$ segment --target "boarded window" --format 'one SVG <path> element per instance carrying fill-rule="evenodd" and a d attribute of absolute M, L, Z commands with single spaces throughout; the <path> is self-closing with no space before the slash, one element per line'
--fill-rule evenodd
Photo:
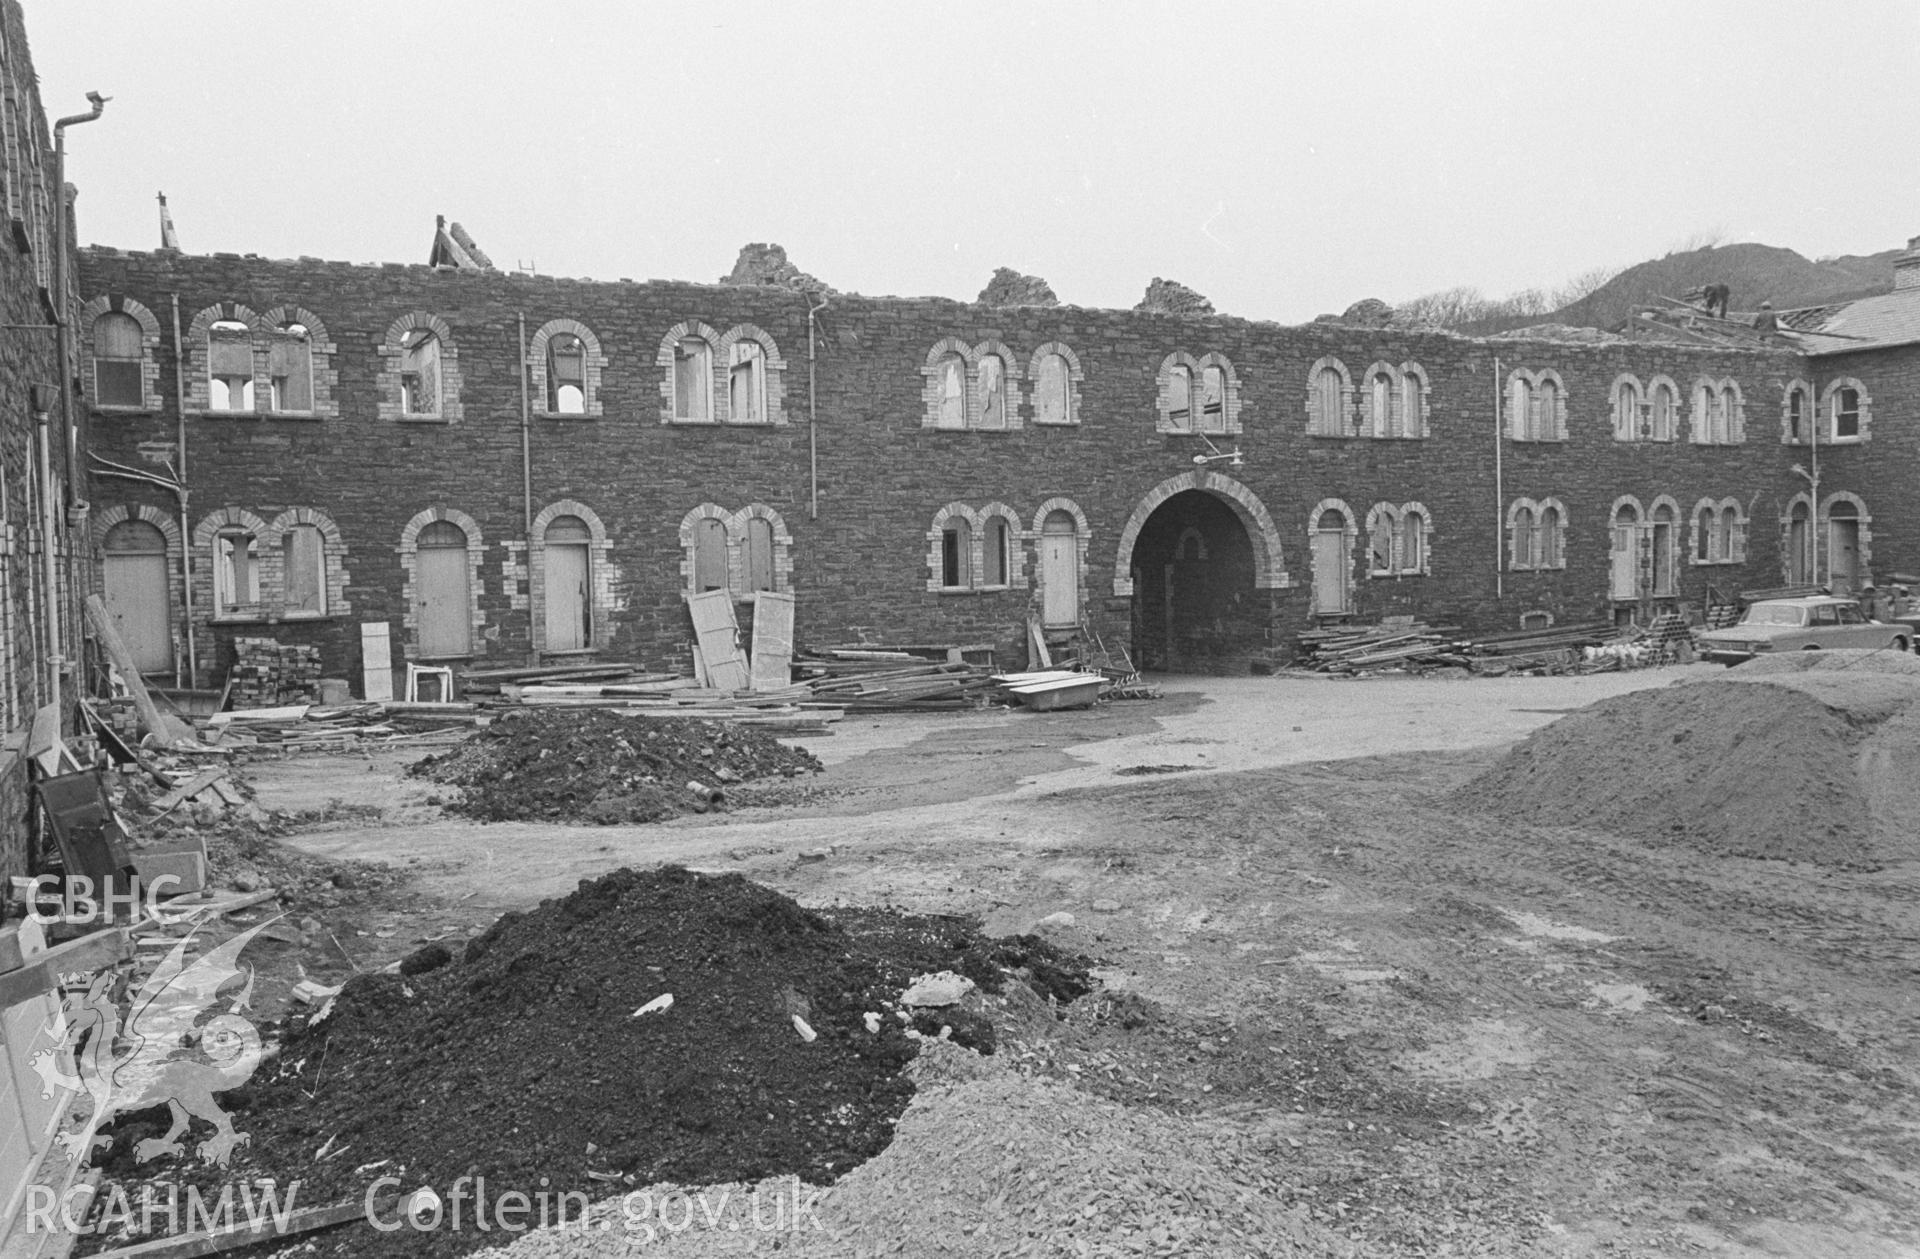
<path fill-rule="evenodd" d="M 1393 437 L 1398 435 L 1393 408 L 1393 384 L 1391 376 L 1384 372 L 1373 375 L 1370 384 L 1369 398 L 1374 435 L 1378 437 Z"/>
<path fill-rule="evenodd" d="M 710 348 L 704 340 L 697 338 L 685 338 L 676 343 L 674 367 L 674 415 L 676 419 L 688 421 L 707 421 L 711 419 L 712 358 Z"/>
<path fill-rule="evenodd" d="M 1407 573 L 1418 573 L 1425 570 L 1425 519 L 1418 511 L 1404 513 L 1400 521 L 1399 540 L 1400 544 L 1399 569 Z"/>
<path fill-rule="evenodd" d="M 1185 432 L 1191 428 L 1192 406 L 1191 398 L 1193 381 L 1190 370 L 1184 366 L 1174 366 L 1169 370 L 1168 387 L 1168 407 L 1167 420 L 1170 428 Z"/>
<path fill-rule="evenodd" d="M 1541 508 L 1538 519 L 1535 558 L 1536 566 L 1543 568 L 1556 568 L 1561 564 L 1563 522 L 1558 508 L 1550 505 Z"/>
<path fill-rule="evenodd" d="M 1653 385 L 1651 400 L 1650 437 L 1656 441 L 1672 441 L 1675 437 L 1675 395 L 1672 387 L 1664 382 Z"/>
<path fill-rule="evenodd" d="M 937 420 L 938 426 L 944 428 L 964 428 L 966 424 L 966 376 L 964 360 L 957 355 L 950 355 L 940 360 L 937 377 L 939 390 Z"/>
<path fill-rule="evenodd" d="M 996 516 L 989 519 L 986 531 L 983 556 L 985 569 L 983 584 L 990 586 L 1005 586 L 1010 584 L 1011 532 L 1008 523 L 1004 518 Z"/>
<path fill-rule="evenodd" d="M 109 312 L 98 317 L 93 328 L 94 393 L 96 405 L 135 407 L 144 406 L 143 365 L 143 332 L 137 320 L 123 313 Z"/>
<path fill-rule="evenodd" d="M 1709 563 L 1719 558 L 1717 541 L 1715 537 L 1718 525 L 1718 514 L 1712 507 L 1702 507 L 1696 512 L 1695 529 L 1695 561 L 1701 563 Z"/>
<path fill-rule="evenodd" d="M 1345 435 L 1344 396 L 1343 380 L 1339 372 L 1329 366 L 1316 373 L 1312 384 L 1313 404 L 1313 432 L 1320 435 L 1341 436 Z"/>
<path fill-rule="evenodd" d="M 436 416 L 440 413 L 441 381 L 441 345 L 438 337 L 432 330 L 416 328 L 407 333 L 403 341 L 403 363 L 401 372 L 402 412 L 407 415 Z"/>
<path fill-rule="evenodd" d="M 1216 365 L 1207 365 L 1202 371 L 1201 388 L 1200 427 L 1205 432 L 1220 433 L 1225 431 L 1225 413 L 1226 379 L 1224 369 Z"/>
<path fill-rule="evenodd" d="M 271 391 L 271 409 L 276 412 L 306 413 L 313 409 L 311 344 L 308 329 L 297 322 L 289 321 L 273 331 L 269 340 L 269 375 Z"/>
<path fill-rule="evenodd" d="M 1721 558 L 1734 563 L 1743 563 L 1745 559 L 1745 527 L 1737 507 L 1729 506 L 1723 509 L 1721 516 L 1721 538 L 1723 548 Z"/>
<path fill-rule="evenodd" d="M 1622 381 L 1618 386 L 1615 398 L 1613 422 L 1615 440 L 1634 441 L 1640 437 L 1640 394 L 1638 385 L 1629 381 Z"/>
<path fill-rule="evenodd" d="M 729 417 L 735 423 L 760 423 L 767 421 L 765 356 L 764 349 L 756 342 L 744 339 L 734 343 L 729 350 Z"/>
<path fill-rule="evenodd" d="M 1803 442 L 1806 437 L 1806 393 L 1802 390 L 1796 387 L 1790 394 L 1788 400 L 1788 439 L 1793 442 Z"/>
<path fill-rule="evenodd" d="M 981 357 L 978 366 L 979 420 L 982 429 L 1003 429 L 1007 427 L 1006 403 L 1006 375 L 1004 362 L 998 355 L 988 354 Z"/>
<path fill-rule="evenodd" d="M 1040 359 L 1036 372 L 1035 397 L 1034 408 L 1036 422 L 1044 424 L 1069 424 L 1073 422 L 1071 407 L 1070 369 L 1064 357 L 1058 354 L 1048 354 Z"/>
<path fill-rule="evenodd" d="M 1535 517 L 1531 508 L 1522 505 L 1513 511 L 1512 538 L 1512 566 L 1517 569 L 1532 568 L 1536 566 L 1536 552 Z"/>
<path fill-rule="evenodd" d="M 1424 419 L 1423 386 L 1421 377 L 1415 371 L 1405 371 L 1402 377 L 1402 417 L 1401 436 L 1412 438 L 1422 437 L 1424 433 Z"/>
<path fill-rule="evenodd" d="M 289 528 L 282 536 L 283 564 L 285 591 L 285 610 L 289 613 L 323 615 L 328 611 L 324 536 L 319 528 L 310 524 L 298 524 Z"/>
<path fill-rule="evenodd" d="M 757 516 L 748 518 L 746 530 L 746 591 L 772 591 L 776 589 L 775 549 L 772 521 Z"/>
<path fill-rule="evenodd" d="M 585 345 L 581 338 L 569 333 L 560 333 L 549 339 L 547 358 L 547 408 L 550 414 L 580 415 L 586 412 L 585 375 Z"/>
<path fill-rule="evenodd" d="M 208 333 L 209 355 L 209 409 L 223 411 L 252 410 L 254 401 L 252 337 L 248 326 L 238 321 L 222 320 L 211 325 Z"/>
<path fill-rule="evenodd" d="M 942 538 L 942 586 L 948 588 L 963 588 L 972 586 L 971 567 L 971 532 L 969 523 L 964 519 L 953 519 L 944 524 Z"/>
<path fill-rule="evenodd" d="M 694 533 L 694 588 L 696 593 L 728 588 L 728 540 L 724 523 L 717 518 L 707 517 L 696 522 Z"/>
<path fill-rule="evenodd" d="M 256 545 L 253 535 L 243 530 L 230 530 L 218 534 L 215 541 L 215 610 L 217 615 L 228 614 L 259 602 L 259 578 Z"/>

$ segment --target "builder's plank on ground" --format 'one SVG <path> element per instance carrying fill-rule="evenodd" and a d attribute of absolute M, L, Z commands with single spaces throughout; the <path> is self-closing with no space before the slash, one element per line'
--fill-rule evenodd
<path fill-rule="evenodd" d="M 10 1007 L 58 987 L 61 975 L 103 969 L 131 955 L 132 948 L 126 928 L 109 928 L 36 953 L 19 969 L 0 975 L 0 1008 Z"/>

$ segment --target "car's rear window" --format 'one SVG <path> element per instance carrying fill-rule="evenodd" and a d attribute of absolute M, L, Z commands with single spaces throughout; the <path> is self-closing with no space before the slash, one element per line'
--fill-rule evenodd
<path fill-rule="evenodd" d="M 1763 604 L 1754 605 L 1748 609 L 1743 619 L 1742 624 L 1797 626 L 1803 623 L 1803 609 L 1793 606 Z"/>

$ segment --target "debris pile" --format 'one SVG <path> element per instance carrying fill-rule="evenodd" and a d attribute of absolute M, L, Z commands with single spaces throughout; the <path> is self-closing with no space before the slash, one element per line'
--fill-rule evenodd
<path fill-rule="evenodd" d="M 738 1183 L 785 1175 L 828 1185 L 885 1148 L 915 1088 L 903 1069 L 943 1026 L 958 1040 L 959 1006 L 907 1012 L 897 998 L 917 976 L 949 969 L 994 993 L 1024 964 L 1045 961 L 1086 987 L 1083 969 L 1031 939 L 986 940 L 971 920 L 866 910 L 816 913 L 736 875 L 705 876 L 671 868 L 616 871 L 525 914 L 508 914 L 456 956 L 350 980 L 324 1017 L 293 1024 L 280 1052 L 256 1072 L 235 1126 L 250 1137 L 225 1170 L 188 1157 L 160 1174 L 201 1184 L 264 1177 L 300 1182 L 303 1201 L 360 1203 L 382 1175 L 449 1195 L 462 1177 L 484 1177 L 488 1199 L 513 1191 L 616 1199 L 637 1185 Z M 327 1240 L 356 1256 L 456 1254 L 499 1239 L 465 1231 L 379 1233 L 359 1223 Z M 167 1125 L 164 1109 L 124 1119 L 105 1163 L 111 1175 L 151 1177 L 156 1167 L 134 1163 L 133 1144 Z"/>
<path fill-rule="evenodd" d="M 1893 820 L 1911 815 L 1906 783 L 1883 766 L 1909 764 L 1920 751 L 1920 679 L 1908 673 L 1908 657 L 1888 655 L 1895 666 L 1881 673 L 1866 659 L 1851 668 L 1740 675 L 1745 666 L 1713 680 L 1611 698 L 1540 729 L 1454 796 L 1459 805 L 1543 826 L 1577 826 L 1690 846 L 1716 854 L 1808 861 L 1840 867 L 1872 866 L 1914 846 Z"/>
<path fill-rule="evenodd" d="M 722 806 L 732 784 L 776 776 L 789 777 L 821 768 L 810 752 L 782 744 L 764 731 L 734 723 L 691 719 L 657 720 L 651 714 L 537 709 L 506 713 L 480 733 L 442 755 L 430 756 L 410 769 L 413 774 L 462 788 L 459 799 L 448 804 L 451 810 L 486 821 L 535 821 L 606 824 L 649 822 Z"/>
<path fill-rule="evenodd" d="M 795 656 L 795 670 L 801 678 L 796 687 L 815 699 L 854 712 L 918 712 L 981 707 L 992 689 L 986 666 L 953 659 L 930 660 L 909 650 L 863 646 L 824 648 Z"/>
<path fill-rule="evenodd" d="M 1477 675 L 1495 677 L 1515 673 L 1599 672 L 1654 660 L 1652 653 L 1619 650 L 1644 638 L 1638 632 L 1617 637 L 1612 626 L 1601 622 L 1462 637 L 1459 626 L 1425 624 L 1407 616 L 1387 618 L 1377 625 L 1333 626 L 1300 634 L 1298 669 L 1327 674 L 1357 674 L 1385 670 L 1424 673 L 1468 670 Z M 1604 644 L 1616 650 L 1585 654 L 1586 649 Z"/>
<path fill-rule="evenodd" d="M 234 640 L 236 661 L 229 674 L 230 702 L 236 708 L 261 708 L 315 701 L 318 697 L 321 664 L 319 648 L 305 645 L 285 644 L 266 638 L 242 637 Z"/>

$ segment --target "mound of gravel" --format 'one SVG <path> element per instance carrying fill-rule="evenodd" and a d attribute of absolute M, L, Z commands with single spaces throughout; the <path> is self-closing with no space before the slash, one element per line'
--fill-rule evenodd
<path fill-rule="evenodd" d="M 1846 868 L 1876 864 L 1882 854 L 1875 827 L 1886 825 L 1861 766 L 1862 750 L 1881 725 L 1910 711 L 1920 697 L 1920 679 L 1865 672 L 1820 672 L 1805 671 L 1722 679 L 1611 698 L 1538 730 L 1454 796 L 1456 805 L 1540 825 L 1585 827 L 1687 845 L 1709 853 L 1807 861 Z"/>
<path fill-rule="evenodd" d="M 792 1187 L 776 1181 L 685 1190 L 673 1185 L 652 1186 L 625 1201 L 600 1204 L 582 1226 L 530 1234 L 487 1259 L 594 1259 L 660 1250 L 676 1259 L 777 1255 L 787 1259 L 874 1257 L 1137 1255 L 1347 1259 L 1363 1249 L 1279 1199 L 1288 1164 L 1272 1147 L 1279 1140 L 1225 1116 L 1181 1116 L 1150 1108 L 1131 1108 L 1052 1081 L 1026 1078 L 998 1061 L 944 1048 L 917 1059 L 911 1070 L 921 1088 L 887 1151 L 816 1196 L 801 1190 L 802 1227 L 772 1228 L 775 1204 L 792 1196 Z"/>
<path fill-rule="evenodd" d="M 1729 673 L 1730 677 L 1768 676 L 1793 673 L 1846 671 L 1879 674 L 1920 675 L 1920 655 L 1876 648 L 1789 652 L 1758 656 L 1734 667 Z"/>
<path fill-rule="evenodd" d="M 600 709 L 539 709 L 510 712 L 445 754 L 428 757 L 412 766 L 409 773 L 463 789 L 447 809 L 482 820 L 614 824 L 652 822 L 716 806 L 729 784 L 820 770 L 820 762 L 804 749 L 788 747 L 760 729 L 731 722 L 618 714 Z"/>
<path fill-rule="evenodd" d="M 1084 965 L 1031 937 L 987 940 L 970 919 L 864 909 L 818 914 L 737 875 L 708 876 L 669 867 L 613 872 L 527 914 L 510 914 L 432 970 L 352 979 L 323 1020 L 294 1025 L 280 1050 L 228 1104 L 249 1141 L 226 1171 L 190 1161 L 158 1173 L 185 1181 L 273 1177 L 312 1204 L 363 1200 L 378 1177 L 394 1176 L 405 1193 L 427 1185 L 445 1197 L 461 1177 L 484 1176 L 489 1199 L 510 1192 L 616 1197 L 645 1184 L 750 1182 L 783 1176 L 825 1186 L 885 1149 L 915 1088 L 904 1070 L 930 1036 L 992 1053 L 995 1033 L 983 1003 L 904 1012 L 896 999 L 916 976 L 949 969 L 996 993 L 1015 975 L 1048 995 L 1069 1000 L 1089 987 Z M 500 1239 L 472 1230 L 378 1234 L 362 1224 L 327 1237 L 328 1255 L 450 1257 Z M 120 1122 L 105 1168 L 116 1177 L 150 1177 L 156 1167 L 133 1162 L 133 1143 L 165 1127 L 164 1109 Z M 338 1158 L 315 1158 L 322 1148 L 345 1150 Z"/>

